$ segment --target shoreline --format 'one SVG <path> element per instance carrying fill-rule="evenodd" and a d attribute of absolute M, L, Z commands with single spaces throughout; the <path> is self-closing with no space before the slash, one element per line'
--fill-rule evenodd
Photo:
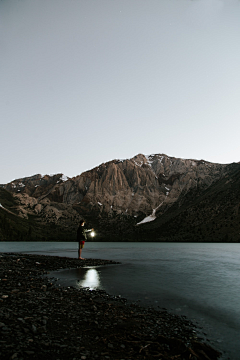
<path fill-rule="evenodd" d="M 220 352 L 212 348 L 196 336 L 196 326 L 184 316 L 173 315 L 165 310 L 155 310 L 151 308 L 145 308 L 120 297 L 111 295 L 102 290 L 77 289 L 73 287 L 56 286 L 53 280 L 46 277 L 48 273 L 55 270 L 88 266 L 108 265 L 119 263 L 114 261 L 95 259 L 89 259 L 81 260 L 64 257 L 13 253 L 0 253 L 0 356 L 1 360 L 14 359 L 62 359 L 83 360 L 88 359 L 109 360 L 150 359 L 179 359 L 216 360 L 220 358 Z"/>

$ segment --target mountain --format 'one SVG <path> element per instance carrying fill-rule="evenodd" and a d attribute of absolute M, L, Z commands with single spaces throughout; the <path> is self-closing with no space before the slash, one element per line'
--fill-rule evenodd
<path fill-rule="evenodd" d="M 157 217 L 154 222 L 143 224 L 144 232 L 153 238 L 158 238 L 162 241 L 196 241 L 223 242 L 240 242 L 240 215 L 239 211 L 240 201 L 240 164 L 229 164 L 226 168 L 223 176 L 204 190 L 192 189 L 186 194 L 182 194 L 172 207 L 167 210 L 163 215 Z"/>
<path fill-rule="evenodd" d="M 113 160 L 102 164 L 73 178 L 69 178 L 61 174 L 43 176 L 39 174 L 33 176 L 15 180 L 5 185 L 1 189 L 11 194 L 13 201 L 6 209 L 25 221 L 31 221 L 30 239 L 74 240 L 77 226 L 80 219 L 84 217 L 96 230 L 98 235 L 96 240 L 115 241 L 239 241 L 239 227 L 238 208 L 240 199 L 239 194 L 239 181 L 240 164 L 221 165 L 201 160 L 183 159 L 171 157 L 164 154 L 156 154 L 148 156 L 140 154 L 131 159 L 119 160 Z M 17 238 L 17 233 L 8 236 Z M 5 210 L 0 207 L 0 215 Z"/>
<path fill-rule="evenodd" d="M 57 241 L 74 240 L 75 236 L 76 224 L 78 224 L 81 218 L 78 213 L 73 209 L 72 205 L 62 203 L 60 198 L 56 201 L 52 201 L 52 191 L 56 188 L 58 184 L 67 180 L 68 178 L 62 174 L 52 175 L 47 175 L 43 176 L 39 174 L 33 176 L 15 180 L 10 183 L 0 187 L 0 240 L 39 240 L 43 241 L 48 240 Z"/>

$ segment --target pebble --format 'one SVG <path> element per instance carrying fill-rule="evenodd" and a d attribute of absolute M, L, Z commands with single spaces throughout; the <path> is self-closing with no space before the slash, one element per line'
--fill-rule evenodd
<path fill-rule="evenodd" d="M 12 360 L 17 358 L 18 357 L 18 353 L 14 353 L 11 357 L 10 359 Z"/>
<path fill-rule="evenodd" d="M 33 333 L 36 333 L 37 331 L 37 329 L 35 325 L 32 325 L 32 329 Z"/>

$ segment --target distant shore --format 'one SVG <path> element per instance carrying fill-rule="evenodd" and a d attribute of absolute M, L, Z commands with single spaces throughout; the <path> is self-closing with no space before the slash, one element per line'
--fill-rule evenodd
<path fill-rule="evenodd" d="M 100 360 L 141 359 L 181 359 L 214 360 L 220 358 L 220 353 L 197 338 L 195 325 L 184 317 L 171 314 L 165 310 L 159 311 L 129 303 L 126 299 L 108 294 L 103 290 L 76 289 L 72 287 L 65 287 L 56 286 L 54 279 L 50 279 L 46 276 L 49 271 L 68 268 L 103 265 L 117 264 L 113 261 L 96 259 L 79 260 L 65 257 L 11 253 L 0 253 L 0 332 L 1 336 L 0 356 L 1 360 L 14 359 L 67 359 L 96 359 Z"/>

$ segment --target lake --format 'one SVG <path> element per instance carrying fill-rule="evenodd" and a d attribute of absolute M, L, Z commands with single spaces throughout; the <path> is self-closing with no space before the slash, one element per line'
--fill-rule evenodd
<path fill-rule="evenodd" d="M 185 315 L 203 329 L 206 339 L 210 339 L 212 345 L 224 352 L 223 359 L 239 360 L 240 344 L 240 244 L 211 243 L 104 243 L 87 242 L 83 251 L 83 256 L 87 258 L 93 258 L 110 259 L 120 261 L 122 265 L 115 265 L 92 268 L 64 270 L 49 274 L 59 278 L 59 284 L 66 286 L 87 287 L 91 289 L 105 289 L 109 294 L 120 295 L 131 301 L 139 301 L 140 305 L 164 308 L 179 315 Z M 39 242 L 0 242 L 0 252 L 19 252 L 62 256 L 77 257 L 77 243 L 61 242 L 57 243 Z"/>

